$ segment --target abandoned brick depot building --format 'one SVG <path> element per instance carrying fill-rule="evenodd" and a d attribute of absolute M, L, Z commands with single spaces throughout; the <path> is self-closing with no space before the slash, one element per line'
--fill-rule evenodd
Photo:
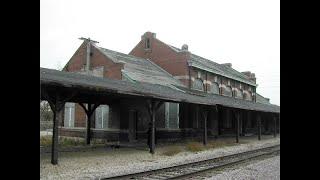
<path fill-rule="evenodd" d="M 140 82 L 163 85 L 183 92 L 187 92 L 195 95 L 212 94 L 249 101 L 265 104 L 270 104 L 268 99 L 263 97 L 255 92 L 257 87 L 255 74 L 249 71 L 245 72 L 239 72 L 231 67 L 231 63 L 219 64 L 194 54 L 189 51 L 187 45 L 183 45 L 181 49 L 172 46 L 163 42 L 156 38 L 156 34 L 151 32 L 146 32 L 141 37 L 141 41 L 133 48 L 129 54 L 122 53 L 100 47 L 94 42 L 85 40 L 80 46 L 63 69 L 63 71 L 73 72 L 105 78 L 128 81 L 139 85 Z M 149 126 L 149 119 L 147 110 L 144 103 L 140 101 L 130 101 L 123 100 L 109 104 L 100 105 L 95 111 L 92 117 L 91 132 L 93 138 L 101 138 L 113 141 L 134 141 L 146 139 Z M 156 117 L 156 136 L 157 140 L 171 139 L 192 138 L 201 137 L 203 130 L 204 123 L 202 123 L 203 119 L 199 112 L 198 106 L 190 104 L 183 104 L 166 102 L 157 110 Z M 64 120 L 61 125 L 60 129 L 61 135 L 72 136 L 85 137 L 87 117 L 85 112 L 79 104 L 73 103 L 65 103 Z M 218 110 L 213 110 L 209 112 L 207 121 L 208 137 L 215 137 L 225 135 L 231 135 L 235 133 L 235 118 L 230 109 L 225 108 Z M 249 111 L 245 113 L 241 113 L 240 132 L 242 136 L 256 133 L 257 124 L 253 113 Z M 266 134 L 271 133 L 274 129 L 272 118 L 268 113 L 261 116 L 262 124 L 262 133 Z"/>

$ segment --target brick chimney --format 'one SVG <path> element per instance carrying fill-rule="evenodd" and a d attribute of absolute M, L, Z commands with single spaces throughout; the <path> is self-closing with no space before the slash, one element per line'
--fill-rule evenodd
<path fill-rule="evenodd" d="M 256 82 L 256 80 L 255 73 L 251 73 L 250 71 L 244 71 L 246 72 L 241 72 L 249 78 L 249 80 L 250 80 L 254 82 L 255 84 Z"/>
<path fill-rule="evenodd" d="M 188 45 L 187 44 L 183 44 L 181 49 L 183 50 L 181 51 L 188 51 Z"/>
<path fill-rule="evenodd" d="M 144 42 L 144 48 L 146 52 L 150 52 L 151 51 L 152 43 L 152 39 L 156 37 L 156 33 L 153 33 L 149 31 L 145 32 L 141 37 L 141 41 L 142 39 Z"/>
<path fill-rule="evenodd" d="M 222 63 L 224 64 L 220 64 L 231 68 L 232 67 L 232 63 Z"/>
<path fill-rule="evenodd" d="M 149 31 L 145 32 L 141 37 L 141 39 L 150 38 L 156 38 L 156 33 L 153 33 Z"/>
<path fill-rule="evenodd" d="M 241 72 L 248 77 L 252 76 L 251 75 L 251 72 L 249 71 L 243 71 L 245 72 Z"/>

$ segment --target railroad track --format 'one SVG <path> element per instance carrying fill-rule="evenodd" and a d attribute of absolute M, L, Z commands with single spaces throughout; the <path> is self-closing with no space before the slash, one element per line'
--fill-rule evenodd
<path fill-rule="evenodd" d="M 270 146 L 271 147 L 262 148 L 235 154 L 205 160 L 186 164 L 179 165 L 158 169 L 147 171 L 136 173 L 117 176 L 106 178 L 101 179 L 143 179 L 147 180 L 162 179 L 180 179 L 185 177 L 189 177 L 203 172 L 236 164 L 253 159 L 260 157 L 276 154 L 280 154 L 280 145 Z"/>

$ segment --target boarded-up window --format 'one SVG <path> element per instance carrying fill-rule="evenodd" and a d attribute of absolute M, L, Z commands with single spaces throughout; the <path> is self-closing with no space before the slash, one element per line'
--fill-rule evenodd
<path fill-rule="evenodd" d="M 74 127 L 75 110 L 75 104 L 73 103 L 66 103 L 65 105 L 64 120 L 64 127 Z"/>
<path fill-rule="evenodd" d="M 232 91 L 231 87 L 227 86 L 222 86 L 222 95 L 232 97 Z"/>
<path fill-rule="evenodd" d="M 102 66 L 98 67 L 95 67 L 92 71 L 92 75 L 98 77 L 103 77 L 104 75 L 103 76 L 104 72 L 104 67 Z"/>
<path fill-rule="evenodd" d="M 165 127 L 169 129 L 175 129 L 179 128 L 179 104 L 177 103 L 167 103 L 169 102 L 165 103 L 165 118 L 166 124 L 165 122 Z"/>
<path fill-rule="evenodd" d="M 244 92 L 243 96 L 245 100 L 252 101 L 252 96 L 248 91 L 244 91 Z"/>
<path fill-rule="evenodd" d="M 204 85 L 201 79 L 195 79 L 193 83 L 193 89 L 199 90 L 202 91 L 204 90 Z"/>
<path fill-rule="evenodd" d="M 235 89 L 235 97 L 239 99 L 243 99 L 243 95 L 241 91 L 239 89 Z"/>
<path fill-rule="evenodd" d="M 109 106 L 107 105 L 100 105 L 97 109 L 96 107 L 95 114 L 95 128 L 98 129 L 103 129 L 108 128 L 109 112 Z"/>
<path fill-rule="evenodd" d="M 213 83 L 210 85 L 210 89 L 209 93 L 215 94 L 219 94 L 219 85 L 217 83 Z"/>

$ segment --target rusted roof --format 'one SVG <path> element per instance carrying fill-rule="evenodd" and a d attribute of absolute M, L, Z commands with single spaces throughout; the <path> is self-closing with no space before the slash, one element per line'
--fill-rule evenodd
<path fill-rule="evenodd" d="M 273 112 L 280 113 L 280 107 L 275 105 L 271 105 L 251 102 L 249 101 L 216 95 L 201 93 L 197 94 L 193 93 L 177 88 L 173 88 L 157 84 L 145 83 L 133 83 L 129 81 L 114 80 L 112 79 L 97 77 L 79 74 L 80 73 L 65 72 L 49 69 L 44 68 L 40 68 L 40 85 L 50 85 L 58 87 L 69 88 L 69 89 L 82 87 L 94 92 L 98 88 L 100 93 L 102 92 L 111 93 L 119 95 L 130 95 L 132 96 L 153 98 L 166 101 L 180 102 L 184 102 L 196 104 L 209 105 L 220 105 L 234 108 L 258 111 L 269 112 Z"/>

